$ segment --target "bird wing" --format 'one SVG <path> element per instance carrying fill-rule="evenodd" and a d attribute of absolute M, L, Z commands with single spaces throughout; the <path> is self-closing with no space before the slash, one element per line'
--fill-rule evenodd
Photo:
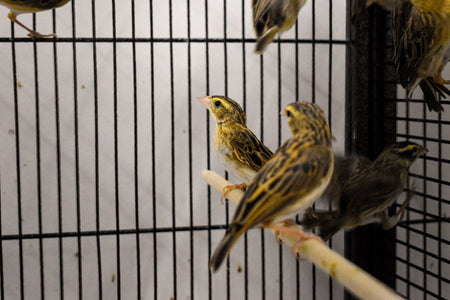
<path fill-rule="evenodd" d="M 436 36 L 438 31 L 440 31 L 439 22 L 435 22 L 431 13 L 427 11 L 416 9 L 410 1 L 403 1 L 394 9 L 393 16 L 393 31 L 394 43 L 395 59 L 397 66 L 397 72 L 401 84 L 405 87 L 410 83 L 414 83 L 417 79 L 418 74 L 417 70 L 425 58 L 433 52 L 433 48 L 437 46 Z"/>
<path fill-rule="evenodd" d="M 340 204 L 340 209 L 343 214 L 347 214 L 351 217 L 358 217 L 363 218 L 374 214 L 384 209 L 392 203 L 396 199 L 403 189 L 403 184 L 398 173 L 394 170 L 376 171 L 368 167 L 366 174 L 359 174 L 348 180 L 348 184 L 344 188 Z"/>
<path fill-rule="evenodd" d="M 233 133 L 232 138 L 230 144 L 236 157 L 240 162 L 249 167 L 257 173 L 265 163 L 271 158 L 273 154 L 270 149 L 265 146 L 253 133 L 252 131 L 247 128 L 242 128 L 244 129 Z"/>
<path fill-rule="evenodd" d="M 303 205 L 302 200 L 304 200 L 312 193 L 323 184 L 323 179 L 328 175 L 333 162 L 331 151 L 330 147 L 322 146 L 312 146 L 310 142 L 292 138 L 282 145 L 261 170 L 256 177 L 244 195 L 237 208 L 234 217 L 233 223 L 239 224 L 244 230 L 262 223 L 270 223 L 276 218 L 290 215 L 296 212 Z"/>
<path fill-rule="evenodd" d="M 327 200 L 332 203 L 339 203 L 339 199 L 341 198 L 343 188 L 348 182 L 351 177 L 364 171 L 366 168 L 371 166 L 372 162 L 371 160 L 365 157 L 359 156 L 355 156 L 345 157 L 338 155 L 334 155 L 334 169 L 332 177 L 329 184 L 323 194 L 322 198 Z"/>
<path fill-rule="evenodd" d="M 253 14 L 253 23 L 255 31 L 257 36 L 262 36 L 265 30 L 273 26 L 275 21 L 282 22 L 282 8 L 283 0 L 252 0 Z M 278 16 L 275 19 L 274 16 Z"/>

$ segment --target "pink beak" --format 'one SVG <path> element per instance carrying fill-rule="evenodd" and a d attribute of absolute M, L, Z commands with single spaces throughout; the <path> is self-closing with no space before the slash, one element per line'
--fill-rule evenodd
<path fill-rule="evenodd" d="M 208 109 L 210 108 L 211 102 L 211 98 L 213 97 L 209 96 L 204 96 L 202 97 L 198 97 L 197 99 Z"/>

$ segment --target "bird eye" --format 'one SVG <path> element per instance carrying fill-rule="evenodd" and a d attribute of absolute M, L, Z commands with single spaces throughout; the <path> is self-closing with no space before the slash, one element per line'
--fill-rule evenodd
<path fill-rule="evenodd" d="M 217 108 L 218 107 L 221 105 L 221 102 L 219 101 L 215 101 L 214 104 Z"/>
<path fill-rule="evenodd" d="M 288 110 L 286 113 L 287 118 L 288 117 L 291 117 L 292 115 L 291 111 Z"/>

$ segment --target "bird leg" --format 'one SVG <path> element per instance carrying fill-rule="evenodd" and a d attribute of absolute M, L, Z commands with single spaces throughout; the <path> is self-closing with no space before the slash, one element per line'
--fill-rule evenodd
<path fill-rule="evenodd" d="M 297 223 L 293 220 L 289 219 L 275 224 L 268 224 L 261 227 L 275 231 L 275 236 L 278 242 L 281 244 L 281 241 L 279 237 L 280 233 L 285 233 L 294 236 L 298 236 L 299 240 L 292 247 L 293 256 L 297 257 L 298 250 L 301 245 L 305 240 L 314 239 L 324 244 L 324 241 L 320 237 L 315 235 L 311 233 L 305 233 L 301 227 L 297 225 Z M 291 227 L 290 226 L 294 225 L 295 225 L 295 228 Z"/>
<path fill-rule="evenodd" d="M 243 184 L 228 185 L 223 188 L 222 193 L 221 202 L 223 205 L 223 199 L 227 197 L 227 196 L 232 190 L 237 189 L 242 189 L 244 191 L 248 186 L 247 184 L 241 183 Z"/>
<path fill-rule="evenodd" d="M 436 81 L 438 81 L 436 82 L 443 85 L 444 84 L 450 84 L 450 80 L 444 80 L 440 75 Z"/>
<path fill-rule="evenodd" d="M 30 37 L 38 38 L 51 37 L 55 37 L 57 36 L 53 33 L 44 35 L 29 28 L 19 21 L 17 19 L 17 14 L 13 12 L 11 12 L 8 14 L 8 18 L 13 22 L 17 24 L 28 31 L 29 32 L 28 35 Z"/>
<path fill-rule="evenodd" d="M 406 197 L 401 206 L 399 210 L 395 215 L 388 218 L 382 218 L 382 226 L 384 230 L 388 230 L 390 229 L 400 222 L 403 218 L 406 208 L 413 197 L 415 193 L 415 186 L 413 186 L 413 188 L 407 193 Z"/>
<path fill-rule="evenodd" d="M 443 64 L 439 69 L 437 77 L 436 76 L 435 81 L 439 84 L 443 85 L 444 84 L 450 84 L 450 80 L 444 80 L 442 77 L 441 73 L 445 65 Z"/>

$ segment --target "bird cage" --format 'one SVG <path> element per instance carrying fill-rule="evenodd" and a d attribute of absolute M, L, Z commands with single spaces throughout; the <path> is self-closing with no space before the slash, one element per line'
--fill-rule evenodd
<path fill-rule="evenodd" d="M 429 112 L 418 90 L 410 100 L 396 79 L 390 30 L 389 13 L 378 7 L 368 9 L 357 24 L 351 24 L 352 5 L 350 1 L 308 0 L 299 12 L 296 24 L 272 42 L 263 55 L 254 54 L 255 34 L 253 30 L 251 0 L 209 1 L 172 0 L 166 1 L 71 1 L 55 10 L 19 15 L 21 22 L 42 33 L 57 33 L 57 38 L 28 38 L 27 32 L 7 19 L 8 8 L 0 5 L 0 45 L 1 77 L 0 86 L 0 291 L 2 299 L 340 299 L 352 297 L 341 284 L 306 260 L 296 260 L 289 247 L 278 244 L 270 232 L 257 228 L 249 230 L 237 243 L 223 267 L 215 274 L 207 267 L 210 256 L 230 223 L 235 207 L 205 183 L 201 175 L 203 170 L 210 169 L 234 182 L 214 154 L 213 143 L 215 121 L 196 97 L 208 95 L 226 95 L 241 104 L 247 115 L 247 126 L 274 152 L 291 135 L 287 122 L 279 113 L 289 103 L 299 100 L 315 102 L 324 110 L 334 137 L 334 153 L 361 154 L 373 159 L 390 143 L 402 140 L 414 141 L 429 149 L 429 153 L 412 166 L 406 190 L 417 187 L 403 219 L 393 230 L 383 232 L 377 224 L 338 233 L 326 244 L 394 289 L 400 296 L 411 299 L 443 299 L 450 294 L 450 174 L 447 168 L 450 161 L 450 105 L 442 99 L 445 112 Z M 316 207 L 329 209 L 327 203 L 317 203 Z M 447 79 L 450 74 L 448 66 L 443 73 Z"/>

